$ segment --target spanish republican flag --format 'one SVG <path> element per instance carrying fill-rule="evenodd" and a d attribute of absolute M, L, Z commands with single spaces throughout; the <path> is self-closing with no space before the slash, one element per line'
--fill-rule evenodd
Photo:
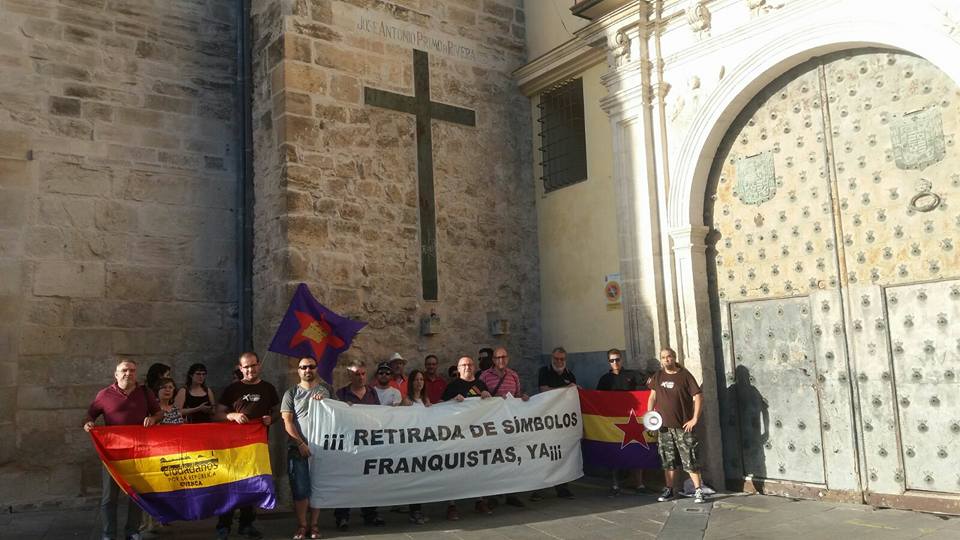
<path fill-rule="evenodd" d="M 640 468 L 660 468 L 661 464 L 657 451 L 657 432 L 646 431 L 642 423 L 642 416 L 647 410 L 647 403 L 650 391 L 595 391 L 579 390 L 584 432 L 581 446 L 584 465 L 621 469 Z"/>
<path fill-rule="evenodd" d="M 240 505 L 256 505 L 262 508 L 274 508 L 275 494 L 267 443 L 267 428 L 263 424 L 207 423 L 203 424 L 159 425 L 148 428 L 140 426 L 115 426 L 97 427 L 91 433 L 95 447 L 103 463 L 119 486 L 145 511 L 162 523 L 180 520 L 197 520 L 220 514 Z"/>

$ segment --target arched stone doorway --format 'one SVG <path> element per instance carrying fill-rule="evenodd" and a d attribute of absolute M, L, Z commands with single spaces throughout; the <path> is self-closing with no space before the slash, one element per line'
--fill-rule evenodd
<path fill-rule="evenodd" d="M 729 129 L 715 157 L 704 200 L 704 223 L 710 227 L 706 257 L 724 446 L 725 476 L 773 483 L 784 492 L 864 493 L 869 500 L 917 507 L 910 498 L 937 500 L 939 495 L 960 493 L 960 475 L 953 470 L 953 448 L 960 435 L 960 329 L 960 275 L 955 244 L 960 238 L 960 158 L 954 150 L 954 135 L 960 125 L 960 95 L 952 80 L 923 58 L 889 50 L 859 49 L 822 56 L 801 64 L 772 82 L 747 105 Z"/>

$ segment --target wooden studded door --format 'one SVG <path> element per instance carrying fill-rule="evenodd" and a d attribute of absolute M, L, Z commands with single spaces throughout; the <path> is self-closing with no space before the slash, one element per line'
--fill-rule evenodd
<path fill-rule="evenodd" d="M 785 74 L 757 95 L 731 127 L 715 159 L 707 192 L 705 222 L 712 227 L 708 243 L 717 357 L 728 391 L 720 393 L 727 478 L 748 478 L 871 495 L 960 494 L 960 474 L 954 466 L 960 452 L 960 290 L 960 269 L 954 244 L 960 227 L 960 159 L 953 145 L 960 124 L 958 86 L 928 61 L 902 52 L 862 48 L 812 59 Z"/>

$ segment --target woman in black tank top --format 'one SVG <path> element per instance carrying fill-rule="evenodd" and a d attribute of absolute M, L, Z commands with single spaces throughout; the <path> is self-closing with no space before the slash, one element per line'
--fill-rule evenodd
<path fill-rule="evenodd" d="M 197 363 L 190 366 L 188 371 L 185 385 L 178 392 L 175 399 L 175 403 L 189 423 L 202 423 L 212 421 L 213 407 L 215 403 L 213 392 L 205 383 L 207 371 L 205 364 Z"/>

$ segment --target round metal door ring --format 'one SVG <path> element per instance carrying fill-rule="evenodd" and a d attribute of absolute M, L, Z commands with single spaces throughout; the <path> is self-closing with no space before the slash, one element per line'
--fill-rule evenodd
<path fill-rule="evenodd" d="M 908 206 L 913 210 L 919 212 L 929 212 L 937 208 L 941 202 L 941 197 L 935 193 L 927 191 L 923 191 L 916 194 L 910 199 Z"/>

